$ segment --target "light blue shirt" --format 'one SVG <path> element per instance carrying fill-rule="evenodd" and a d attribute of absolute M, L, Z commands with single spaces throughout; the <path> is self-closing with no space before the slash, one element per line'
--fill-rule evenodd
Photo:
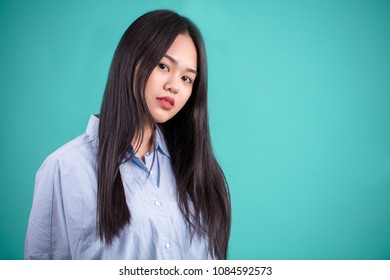
<path fill-rule="evenodd" d="M 34 194 L 33 204 L 29 221 L 25 245 L 25 259 L 210 259 L 207 237 L 194 234 L 192 241 L 188 226 L 179 209 L 176 198 L 176 185 L 169 154 L 163 137 L 160 131 L 156 129 L 156 148 L 149 153 L 145 155 L 145 163 L 136 157 L 122 164 L 120 170 L 125 191 L 126 200 L 132 216 L 131 223 L 124 228 L 119 237 L 114 239 L 112 245 L 107 245 L 99 239 L 96 222 L 97 192 L 97 166 L 96 159 L 98 140 L 99 119 L 92 115 L 85 133 L 61 147 L 46 159 L 37 173 Z"/>

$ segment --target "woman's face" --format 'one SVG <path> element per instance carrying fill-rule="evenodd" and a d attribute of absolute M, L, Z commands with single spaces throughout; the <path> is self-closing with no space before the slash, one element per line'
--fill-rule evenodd
<path fill-rule="evenodd" d="M 165 55 L 152 72 L 146 84 L 145 93 L 146 103 L 153 118 L 156 123 L 163 123 L 167 121 L 177 114 L 183 107 L 188 100 L 192 92 L 194 81 L 196 77 L 197 61 L 197 53 L 196 48 L 191 38 L 187 35 L 178 35 Z"/>

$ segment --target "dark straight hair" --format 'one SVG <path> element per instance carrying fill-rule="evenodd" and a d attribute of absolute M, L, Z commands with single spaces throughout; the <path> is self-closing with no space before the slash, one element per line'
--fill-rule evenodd
<path fill-rule="evenodd" d="M 122 37 L 115 52 L 112 62 L 101 108 L 99 129 L 97 221 L 100 238 L 110 245 L 126 225 L 131 222 L 131 215 L 126 201 L 124 188 L 119 168 L 125 161 L 129 160 L 128 151 L 132 149 L 136 152 L 143 140 L 145 126 L 155 127 L 160 126 L 170 152 L 177 185 L 177 198 L 180 209 L 187 222 L 192 234 L 206 235 L 209 241 L 209 251 L 215 258 L 226 259 L 231 225 L 231 207 L 227 181 L 214 155 L 211 144 L 208 120 L 207 95 L 207 64 L 205 46 L 199 29 L 188 19 L 169 10 L 157 10 L 145 14 L 132 23 Z M 145 93 L 146 83 L 151 73 L 180 33 L 191 37 L 197 50 L 197 76 L 194 82 L 192 93 L 185 106 L 170 120 L 162 124 L 155 123 L 146 104 Z"/>

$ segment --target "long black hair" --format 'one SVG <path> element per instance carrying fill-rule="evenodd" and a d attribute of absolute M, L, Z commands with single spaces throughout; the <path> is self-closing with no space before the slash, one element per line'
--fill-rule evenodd
<path fill-rule="evenodd" d="M 207 95 L 207 66 L 205 46 L 200 31 L 189 19 L 167 10 L 157 10 L 145 14 L 132 23 L 121 38 L 113 58 L 106 86 L 100 114 L 98 160 L 98 175 L 97 222 L 100 236 L 107 244 L 111 244 L 113 240 L 131 220 L 131 214 L 126 203 L 125 193 L 119 168 L 124 161 L 129 150 L 133 149 L 137 151 L 143 140 L 144 128 L 160 126 L 170 152 L 177 185 L 177 198 L 179 207 L 189 226 L 192 233 L 206 234 L 209 241 L 209 250 L 212 255 L 220 259 L 226 259 L 231 223 L 231 208 L 227 181 L 214 155 L 211 144 L 208 120 Z M 162 124 L 155 123 L 147 107 L 145 96 L 146 83 L 151 73 L 179 34 L 185 34 L 191 37 L 197 50 L 197 76 L 194 82 L 192 93 L 184 107 L 170 120 Z"/>

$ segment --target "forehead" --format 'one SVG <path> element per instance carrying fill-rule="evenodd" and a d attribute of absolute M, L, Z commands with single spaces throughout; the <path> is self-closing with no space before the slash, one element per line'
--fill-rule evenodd
<path fill-rule="evenodd" d="M 172 58 L 176 61 L 177 65 L 184 68 L 188 68 L 196 70 L 197 68 L 197 51 L 194 43 L 191 37 L 187 35 L 180 34 L 176 38 L 168 50 L 166 55 Z"/>

